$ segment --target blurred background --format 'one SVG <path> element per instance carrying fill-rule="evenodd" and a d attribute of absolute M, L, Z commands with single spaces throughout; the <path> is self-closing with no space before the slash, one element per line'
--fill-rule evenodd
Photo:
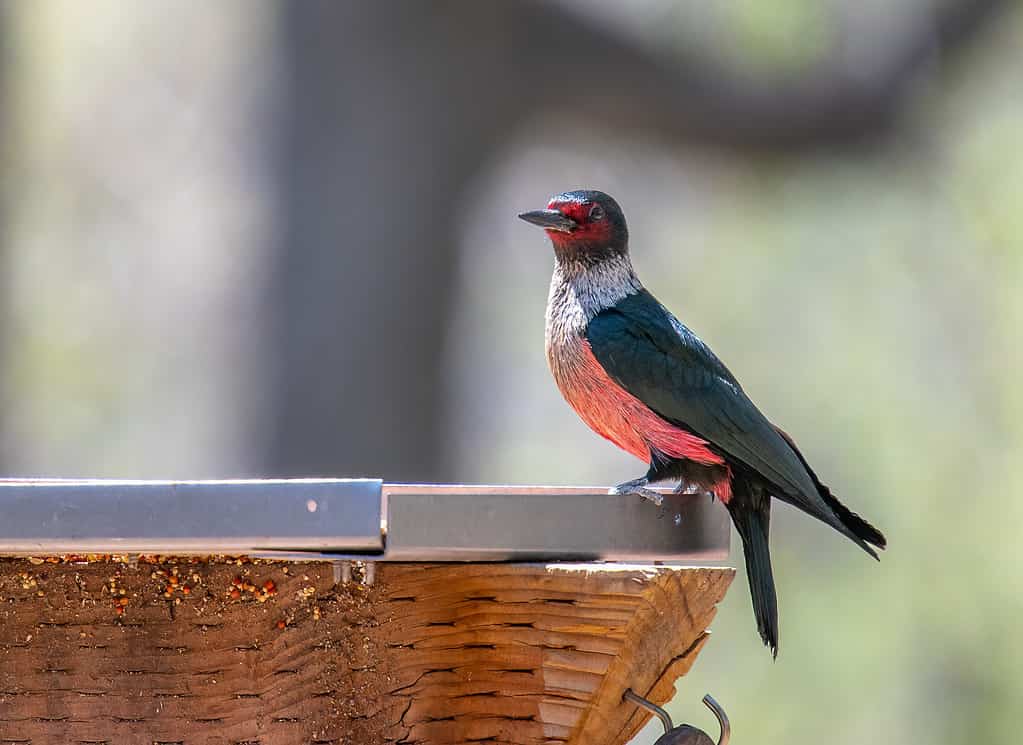
<path fill-rule="evenodd" d="M 711 641 L 670 707 L 674 716 L 717 731 L 698 699 L 709 690 L 731 714 L 736 741 L 761 744 L 1013 742 L 1023 693 L 1023 568 L 1021 564 L 1023 405 L 1020 332 L 1023 309 L 1023 8 L 993 0 L 914 0 L 896 4 L 847 0 L 579 0 L 547 3 L 267 2 L 0 0 L 0 470 L 4 475 L 134 477 L 367 475 L 399 480 L 573 484 L 618 483 L 642 468 L 589 432 L 560 399 L 545 367 L 542 318 L 553 257 L 543 235 L 514 217 L 566 188 L 595 187 L 616 195 L 630 219 L 634 260 L 648 287 L 715 348 L 768 415 L 788 430 L 836 494 L 885 530 L 892 546 L 879 565 L 819 525 L 783 506 L 775 511 L 773 543 L 781 606 L 781 652 L 774 664 L 757 639 L 741 571 L 719 612 Z"/>

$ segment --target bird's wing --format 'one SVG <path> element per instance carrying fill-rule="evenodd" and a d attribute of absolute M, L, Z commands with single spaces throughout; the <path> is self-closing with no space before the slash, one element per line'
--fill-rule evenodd
<path fill-rule="evenodd" d="M 700 339 L 676 319 L 644 289 L 595 316 L 588 325 L 587 336 L 594 356 L 613 380 L 663 418 L 679 425 L 708 441 L 726 454 L 759 474 L 783 493 L 777 495 L 831 524 L 837 520 L 816 489 L 812 479 L 796 453 L 746 395 L 731 373 Z"/>

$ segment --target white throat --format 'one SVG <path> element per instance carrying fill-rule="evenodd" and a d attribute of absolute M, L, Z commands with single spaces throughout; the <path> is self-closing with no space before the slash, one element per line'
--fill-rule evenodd
<path fill-rule="evenodd" d="M 634 271 L 627 254 L 591 265 L 576 262 L 560 261 L 556 263 L 551 283 L 547 309 L 547 324 L 548 336 L 552 333 L 559 335 L 582 331 L 593 317 L 629 296 L 640 292 L 643 288 Z"/>

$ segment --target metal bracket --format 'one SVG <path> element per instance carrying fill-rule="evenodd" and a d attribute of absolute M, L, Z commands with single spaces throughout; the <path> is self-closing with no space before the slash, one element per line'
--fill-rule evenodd
<path fill-rule="evenodd" d="M 259 557 L 303 560 L 462 561 L 555 561 L 690 562 L 726 559 L 729 541 L 728 514 L 708 496 L 667 493 L 662 508 L 641 499 L 608 495 L 606 489 L 591 487 L 396 485 L 373 479 L 316 479 L 217 481 L 128 481 L 33 479 L 0 479 L 0 555 L 129 554 L 243 554 Z"/>
<path fill-rule="evenodd" d="M 555 560 L 580 561 L 608 560 L 629 562 L 672 561 L 702 561 L 727 558 L 730 524 L 725 510 L 712 502 L 710 496 L 666 493 L 663 506 L 657 507 L 645 499 L 609 495 L 606 488 L 515 486 L 384 485 L 387 516 L 387 558 L 393 560 L 534 561 Z"/>

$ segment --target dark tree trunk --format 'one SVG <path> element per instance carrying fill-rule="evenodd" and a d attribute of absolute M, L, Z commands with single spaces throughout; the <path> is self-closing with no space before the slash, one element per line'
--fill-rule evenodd
<path fill-rule="evenodd" d="M 826 60 L 789 80 L 756 81 L 698 60 L 660 57 L 554 4 L 466 2 L 336 2 L 308 0 L 283 4 L 281 30 L 283 100 L 276 173 L 282 216 L 266 295 L 266 353 L 272 378 L 266 408 L 264 472 L 280 475 L 380 475 L 395 480 L 441 480 L 456 477 L 446 448 L 442 371 L 456 257 L 456 229 L 461 199 L 473 174 L 523 118 L 557 106 L 586 118 L 586 125 L 610 127 L 622 137 L 642 133 L 670 141 L 697 140 L 731 148 L 790 150 L 855 143 L 886 131 L 899 112 L 910 84 L 937 49 L 954 46 L 974 32 L 1002 0 L 950 3 L 865 80 Z"/>
<path fill-rule="evenodd" d="M 445 444 L 443 385 L 440 379 L 456 258 L 455 214 L 463 185 L 504 130 L 492 96 L 472 88 L 481 54 L 468 52 L 454 8 L 432 3 L 355 3 L 305 2 L 284 5 L 285 68 L 280 183 L 283 225 L 269 287 L 270 344 L 266 347 L 276 372 L 270 400 L 270 439 L 266 465 L 274 474 L 382 475 L 390 479 L 435 480 L 451 475 Z"/>

